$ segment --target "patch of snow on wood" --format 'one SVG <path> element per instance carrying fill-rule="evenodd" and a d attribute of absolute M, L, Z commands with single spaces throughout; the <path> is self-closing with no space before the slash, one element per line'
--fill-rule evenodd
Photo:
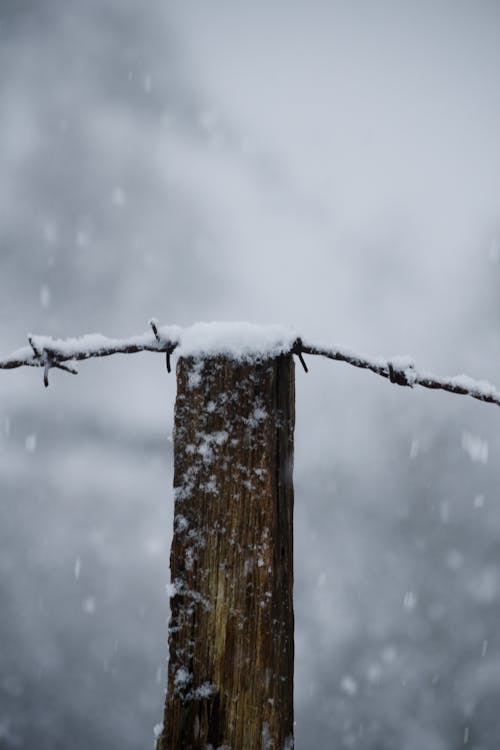
<path fill-rule="evenodd" d="M 247 361 L 257 358 L 277 356 L 290 351 L 298 335 L 292 330 L 282 326 L 274 325 L 261 326 L 244 322 L 213 322 L 209 323 L 197 323 L 190 327 L 183 330 L 178 353 L 181 356 L 203 357 L 220 355 L 227 355 L 239 361 Z M 164 335 L 163 327 L 159 332 Z"/>

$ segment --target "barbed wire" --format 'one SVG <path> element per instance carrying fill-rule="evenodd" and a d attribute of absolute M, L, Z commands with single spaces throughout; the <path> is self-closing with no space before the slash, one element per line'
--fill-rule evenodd
<path fill-rule="evenodd" d="M 98 334 L 93 334 L 71 339 L 56 339 L 45 336 L 28 335 L 29 345 L 15 351 L 0 360 L 0 369 L 12 369 L 25 366 L 44 368 L 44 386 L 49 386 L 49 370 L 55 368 L 77 375 L 77 369 L 63 363 L 119 354 L 137 353 L 145 351 L 165 353 L 167 372 L 171 372 L 171 354 L 182 344 L 182 329 L 175 327 L 160 327 L 154 318 L 150 323 L 151 331 L 138 336 L 125 339 L 111 339 Z M 483 380 L 476 380 L 466 375 L 443 377 L 425 371 L 417 370 L 411 358 L 398 356 L 385 359 L 358 354 L 342 347 L 327 347 L 316 345 L 297 337 L 283 342 L 280 353 L 288 352 L 297 355 L 306 373 L 308 369 L 303 355 L 319 356 L 336 361 L 342 361 L 355 367 L 368 370 L 398 385 L 408 387 L 420 386 L 428 389 L 441 390 L 460 395 L 466 395 L 483 402 L 500 405 L 500 394 L 493 385 Z"/>
<path fill-rule="evenodd" d="M 460 375 L 448 377 L 439 376 L 429 372 L 417 370 L 413 362 L 408 358 L 396 357 L 385 360 L 374 359 L 341 350 L 314 346 L 302 343 L 299 350 L 304 354 L 316 355 L 330 359 L 345 362 L 359 368 L 369 370 L 395 384 L 412 388 L 417 385 L 432 390 L 442 390 L 459 395 L 466 395 L 478 400 L 500 406 L 500 394 L 491 383 L 483 380 L 476 380 L 466 375 Z"/>

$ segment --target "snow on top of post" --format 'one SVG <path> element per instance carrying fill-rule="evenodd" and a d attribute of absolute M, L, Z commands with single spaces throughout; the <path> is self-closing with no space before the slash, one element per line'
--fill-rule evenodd
<path fill-rule="evenodd" d="M 170 357 L 174 351 L 179 356 L 190 356 L 199 358 L 223 355 L 239 361 L 254 361 L 291 353 L 296 354 L 307 373 L 307 367 L 302 355 L 315 355 L 347 363 L 356 367 L 369 370 L 401 386 L 413 387 L 417 385 L 430 389 L 441 389 L 453 393 L 465 395 L 500 406 L 500 394 L 491 383 L 483 380 L 476 380 L 466 375 L 443 377 L 417 369 L 412 359 L 406 356 L 396 356 L 389 358 L 375 357 L 357 353 L 343 346 L 326 346 L 304 340 L 288 327 L 273 325 L 257 325 L 244 322 L 226 322 L 198 323 L 186 328 L 172 325 L 160 326 L 153 318 L 150 322 L 151 331 L 125 339 L 108 338 L 99 334 L 90 334 L 79 338 L 57 339 L 45 336 L 28 336 L 29 345 L 17 350 L 6 357 L 0 358 L 0 369 L 10 369 L 25 366 L 43 367 L 44 371 L 44 384 L 48 386 L 48 373 L 52 367 L 76 374 L 76 369 L 63 363 L 116 354 L 149 351 L 166 353 L 167 372 L 171 372 Z"/>
<path fill-rule="evenodd" d="M 297 333 L 290 329 L 279 325 L 257 325 L 245 322 L 211 322 L 207 323 L 197 323 L 187 328 L 183 329 L 180 335 L 180 343 L 177 349 L 178 356 L 206 357 L 221 355 L 227 356 L 238 361 L 249 361 L 266 357 L 273 357 L 290 352 L 297 337 Z M 162 336 L 168 337 L 170 333 L 169 327 L 158 329 Z"/>

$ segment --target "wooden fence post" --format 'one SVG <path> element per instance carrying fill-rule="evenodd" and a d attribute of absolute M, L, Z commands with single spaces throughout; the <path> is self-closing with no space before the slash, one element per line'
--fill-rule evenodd
<path fill-rule="evenodd" d="M 178 359 L 174 436 L 174 484 L 175 500 L 174 533 L 170 561 L 172 586 L 168 680 L 163 729 L 157 741 L 157 750 L 286 750 L 293 747 L 293 672 L 294 650 L 293 581 L 293 497 L 294 364 L 292 354 L 243 363 L 225 356 Z"/>

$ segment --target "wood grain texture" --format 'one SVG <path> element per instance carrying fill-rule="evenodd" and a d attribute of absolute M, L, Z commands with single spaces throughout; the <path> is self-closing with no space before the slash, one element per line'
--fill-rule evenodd
<path fill-rule="evenodd" d="M 156 750 L 286 750 L 293 747 L 293 672 L 294 650 L 293 579 L 293 494 L 294 364 L 291 354 L 254 363 L 239 363 L 223 356 L 204 359 L 182 358 L 178 361 L 174 437 L 174 485 L 175 501 L 174 534 L 170 560 L 172 587 L 168 681 L 163 730 Z"/>

